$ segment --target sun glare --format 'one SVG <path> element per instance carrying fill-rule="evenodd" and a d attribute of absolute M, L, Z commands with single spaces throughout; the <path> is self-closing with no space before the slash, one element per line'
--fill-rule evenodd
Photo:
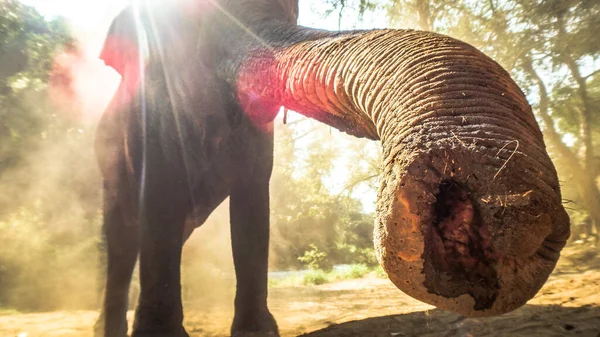
<path fill-rule="evenodd" d="M 113 18 L 128 4 L 129 0 L 108 0 L 100 2 L 96 2 L 69 0 L 20 0 L 26 5 L 33 6 L 43 15 L 49 19 L 57 17 L 64 17 L 70 24 L 77 43 L 78 50 L 74 52 L 68 51 L 58 55 L 54 61 L 55 67 L 59 67 L 64 72 L 68 73 L 71 78 L 70 88 L 76 96 L 76 103 L 80 109 L 80 117 L 86 121 L 93 122 L 97 120 L 114 94 L 121 77 L 112 69 L 106 66 L 98 57 L 108 28 Z M 62 104 L 74 104 L 70 101 L 56 102 Z"/>
<path fill-rule="evenodd" d="M 118 86 L 121 77 L 111 68 L 105 65 L 98 57 L 109 27 L 113 19 L 122 9 L 136 0 L 81 1 L 77 0 L 20 0 L 24 4 L 35 7 L 41 14 L 49 18 L 58 17 L 65 17 L 70 23 L 79 46 L 78 55 L 67 53 L 59 55 L 56 61 L 60 66 L 69 67 L 66 71 L 72 76 L 72 85 L 71 90 L 77 95 L 78 105 L 82 111 L 81 115 L 85 120 L 94 121 L 98 118 L 107 105 Z M 325 29 L 339 29 L 331 20 L 326 20 L 316 13 L 322 12 L 327 5 L 320 1 L 314 0 L 300 1 L 300 24 Z M 150 2 L 153 6 L 164 6 L 173 1 L 169 0 L 154 0 Z M 367 18 L 365 23 L 371 26 L 374 21 Z M 189 11 L 202 10 L 196 6 L 192 6 Z M 194 0 L 180 0 L 191 5 Z"/>

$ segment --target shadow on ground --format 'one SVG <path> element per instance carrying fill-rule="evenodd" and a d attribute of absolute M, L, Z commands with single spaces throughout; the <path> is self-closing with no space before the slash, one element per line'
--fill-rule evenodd
<path fill-rule="evenodd" d="M 565 336 L 600 337 L 600 307 L 591 305 L 579 307 L 565 307 L 557 305 L 528 305 L 518 310 L 498 317 L 484 318 L 466 318 L 440 310 L 434 310 L 371 318 L 333 325 L 321 330 L 300 335 L 304 337 L 400 337 L 416 336 L 420 337 L 489 336 L 528 336 L 542 336 L 546 337 Z"/>

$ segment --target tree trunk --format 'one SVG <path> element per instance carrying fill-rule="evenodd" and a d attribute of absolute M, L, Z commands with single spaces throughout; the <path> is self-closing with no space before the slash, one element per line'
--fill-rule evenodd
<path fill-rule="evenodd" d="M 595 180 L 590 175 L 586 173 L 582 173 L 582 175 L 576 176 L 574 180 L 578 186 L 578 189 L 581 196 L 582 205 L 588 213 L 592 221 L 593 225 L 592 225 L 595 230 L 595 235 L 600 235 L 600 191 L 597 187 Z"/>
<path fill-rule="evenodd" d="M 582 200 L 581 206 L 587 211 L 591 218 L 597 233 L 600 233 L 600 191 L 595 181 L 596 175 L 592 172 L 595 170 L 588 170 L 584 164 L 583 166 L 578 156 L 563 142 L 561 137 L 554 125 L 554 121 L 550 115 L 549 110 L 549 101 L 548 92 L 544 82 L 534 68 L 530 56 L 522 56 L 523 65 L 523 69 L 531 76 L 538 86 L 540 101 L 538 112 L 545 125 L 545 135 L 551 144 L 569 165 L 565 166 L 570 170 Z M 590 142 L 589 137 L 586 137 L 587 141 L 583 142 Z M 586 153 L 586 156 L 590 155 Z"/>
<path fill-rule="evenodd" d="M 415 4 L 415 8 L 419 16 L 418 24 L 420 29 L 427 31 L 433 31 L 431 16 L 430 5 L 429 0 L 416 0 Z"/>

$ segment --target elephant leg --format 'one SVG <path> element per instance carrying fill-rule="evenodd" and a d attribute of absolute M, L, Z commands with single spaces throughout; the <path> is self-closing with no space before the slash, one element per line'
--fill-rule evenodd
<path fill-rule="evenodd" d="M 137 258 L 139 247 L 139 230 L 138 225 L 131 215 L 133 211 L 126 206 L 131 204 L 131 200 L 123 200 L 122 194 L 108 187 L 104 187 L 104 212 L 102 244 L 106 251 L 101 253 L 105 255 L 106 270 L 106 281 L 104 291 L 103 307 L 99 318 L 95 326 L 95 335 L 99 337 L 127 337 L 128 326 L 126 316 L 128 305 L 128 294 L 133 271 Z"/>
<path fill-rule="evenodd" d="M 261 336 L 279 336 L 277 325 L 267 306 L 267 284 L 269 241 L 269 180 L 272 167 L 272 143 L 267 136 L 265 142 L 259 148 L 258 163 L 252 173 L 234 183 L 230 195 L 230 212 L 232 247 L 237 282 L 236 289 L 234 322 L 231 329 L 232 337 Z"/>
<path fill-rule="evenodd" d="M 189 203 L 180 196 L 177 192 L 173 193 L 169 188 L 169 179 L 162 181 L 155 178 L 149 178 L 145 198 L 140 229 L 141 233 L 140 254 L 140 294 L 132 337 L 188 337 L 183 327 L 183 315 L 180 278 L 180 266 L 183 241 L 183 233 L 184 223 L 189 211 Z"/>
<path fill-rule="evenodd" d="M 267 307 L 267 285 L 269 234 L 269 199 L 268 182 L 250 182 L 237 184 L 232 190 L 230 198 L 231 235 L 234 261 L 237 281 L 235 303 L 235 314 L 232 329 L 232 337 L 251 336 L 278 336 L 277 324 Z"/>

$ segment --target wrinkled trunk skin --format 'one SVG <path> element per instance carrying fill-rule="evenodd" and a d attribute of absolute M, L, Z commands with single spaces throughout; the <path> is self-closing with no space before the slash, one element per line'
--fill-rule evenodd
<path fill-rule="evenodd" d="M 355 136 L 381 140 L 384 152 L 384 173 L 381 178 L 375 227 L 375 249 L 379 261 L 397 287 L 416 299 L 468 316 L 486 316 L 505 313 L 521 306 L 534 296 L 548 278 L 569 235 L 569 219 L 563 207 L 556 172 L 546 152 L 542 135 L 524 95 L 507 73 L 496 63 L 471 46 L 446 36 L 419 31 L 399 30 L 379 30 L 359 32 L 331 33 L 281 24 L 266 25 L 262 22 L 252 30 L 255 35 L 248 39 L 259 43 L 248 43 L 242 57 L 232 64 L 238 96 L 247 113 L 257 120 L 273 118 L 281 105 L 326 123 Z"/>

